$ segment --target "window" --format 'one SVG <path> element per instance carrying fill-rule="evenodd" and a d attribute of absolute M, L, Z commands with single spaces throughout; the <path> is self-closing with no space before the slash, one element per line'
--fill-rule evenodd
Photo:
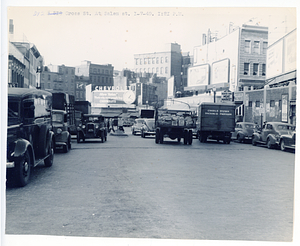
<path fill-rule="evenodd" d="M 159 58 L 157 56 L 156 60 L 156 64 L 159 64 Z"/>
<path fill-rule="evenodd" d="M 165 57 L 165 63 L 168 63 L 168 57 Z"/>
<path fill-rule="evenodd" d="M 267 52 L 268 42 L 263 42 L 263 54 L 266 54 Z"/>
<path fill-rule="evenodd" d="M 147 64 L 147 58 L 144 58 L 144 64 Z"/>
<path fill-rule="evenodd" d="M 256 101 L 255 104 L 256 107 L 260 107 L 260 101 Z"/>
<path fill-rule="evenodd" d="M 48 78 L 48 80 L 51 80 L 51 77 L 49 73 Z"/>
<path fill-rule="evenodd" d="M 258 41 L 254 41 L 254 53 L 256 54 L 260 54 L 260 42 Z"/>
<path fill-rule="evenodd" d="M 155 68 L 153 66 L 152 71 L 152 73 L 155 73 Z"/>
<path fill-rule="evenodd" d="M 281 104 L 282 106 L 281 100 L 279 100 L 279 109 L 281 109 Z"/>
<path fill-rule="evenodd" d="M 250 44 L 251 46 L 251 41 L 249 40 L 245 40 L 245 52 L 247 53 L 251 53 L 251 47 Z"/>
<path fill-rule="evenodd" d="M 258 75 L 258 70 L 259 64 L 258 63 L 254 63 L 253 66 L 253 75 Z"/>
<path fill-rule="evenodd" d="M 155 58 L 153 56 L 152 60 L 152 64 L 155 64 Z"/>
<path fill-rule="evenodd" d="M 106 77 L 106 83 L 108 83 L 108 77 Z"/>
<path fill-rule="evenodd" d="M 165 72 L 167 75 L 168 71 L 168 67 L 165 67 Z"/>
<path fill-rule="evenodd" d="M 138 59 L 136 57 L 135 61 L 136 59 L 136 65 L 138 65 Z"/>
<path fill-rule="evenodd" d="M 270 100 L 270 107 L 275 107 L 275 101 L 274 100 Z"/>
<path fill-rule="evenodd" d="M 159 68 L 157 66 L 156 70 L 156 74 L 160 73 L 159 72 Z"/>
<path fill-rule="evenodd" d="M 102 77 L 102 83 L 104 83 L 104 77 Z"/>
<path fill-rule="evenodd" d="M 142 59 L 140 57 L 140 65 L 142 65 Z"/>
<path fill-rule="evenodd" d="M 262 76 L 265 76 L 266 74 L 266 64 L 262 64 Z"/>
<path fill-rule="evenodd" d="M 163 62 L 163 57 L 161 57 L 161 65 Z"/>
<path fill-rule="evenodd" d="M 161 67 L 160 70 L 160 74 L 163 74 L 163 67 Z"/>
<path fill-rule="evenodd" d="M 248 106 L 248 107 L 252 107 L 252 101 L 249 101 Z"/>
<path fill-rule="evenodd" d="M 249 75 L 249 70 L 250 64 L 248 63 L 244 63 L 244 75 Z"/>

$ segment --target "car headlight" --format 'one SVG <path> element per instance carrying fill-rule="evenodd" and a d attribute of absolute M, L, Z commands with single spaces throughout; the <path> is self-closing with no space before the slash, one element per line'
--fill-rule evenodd
<path fill-rule="evenodd" d="M 279 141 L 280 139 L 280 135 L 276 134 L 278 135 L 275 135 L 276 140 Z"/>
<path fill-rule="evenodd" d="M 82 125 L 83 130 L 86 126 L 84 125 Z"/>
<path fill-rule="evenodd" d="M 61 134 L 62 133 L 62 129 L 61 128 L 57 128 L 57 134 Z"/>

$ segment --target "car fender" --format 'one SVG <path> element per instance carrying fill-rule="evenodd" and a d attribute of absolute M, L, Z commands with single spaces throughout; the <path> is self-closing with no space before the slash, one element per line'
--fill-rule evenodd
<path fill-rule="evenodd" d="M 27 150 L 30 156 L 30 158 L 34 164 L 35 160 L 33 148 L 31 144 L 28 140 L 24 139 L 17 139 L 15 143 L 14 154 L 14 158 L 16 158 L 20 157 L 24 155 Z"/>
<path fill-rule="evenodd" d="M 260 141 L 261 137 L 260 139 L 260 134 L 258 133 L 253 133 L 252 138 L 257 141 Z"/>
<path fill-rule="evenodd" d="M 238 131 L 236 135 L 238 136 L 238 135 L 242 137 L 243 139 L 245 137 L 245 133 L 242 131 Z"/>
<path fill-rule="evenodd" d="M 267 138 L 265 139 L 269 139 L 271 144 L 274 145 L 272 144 L 276 144 L 276 137 L 272 134 L 267 135 Z"/>

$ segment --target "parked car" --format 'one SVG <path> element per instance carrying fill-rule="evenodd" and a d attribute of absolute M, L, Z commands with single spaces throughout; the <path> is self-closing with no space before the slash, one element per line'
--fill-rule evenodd
<path fill-rule="evenodd" d="M 287 136 L 291 136 L 288 138 L 291 138 L 289 146 L 293 146 L 296 142 L 292 143 L 293 139 L 295 140 L 295 135 L 294 138 L 292 137 L 295 131 L 295 126 L 290 124 L 279 122 L 268 122 L 263 125 L 263 127 L 261 131 L 254 132 L 252 138 L 252 143 L 254 146 L 258 144 L 262 144 L 266 145 L 269 149 L 277 147 L 278 148 L 282 144 L 284 145 L 285 143 L 283 139 L 287 139 Z M 287 147 L 283 146 L 283 150 Z"/>
<path fill-rule="evenodd" d="M 287 134 L 285 134 L 281 135 L 280 140 L 280 148 L 283 152 L 284 151 L 288 149 L 293 149 L 295 150 L 296 133 L 296 132 L 295 130 L 292 134 L 293 135 Z"/>
<path fill-rule="evenodd" d="M 152 119 L 144 119 L 144 123 L 141 128 L 141 137 L 144 138 L 147 136 L 151 135 L 155 135 L 156 133 L 155 120 L 154 118 Z"/>
<path fill-rule="evenodd" d="M 83 114 L 81 122 L 78 127 L 77 130 L 77 142 L 80 143 L 81 139 L 84 143 L 86 138 L 101 138 L 101 142 L 107 141 L 107 129 L 104 118 L 102 115 L 87 114 Z"/>
<path fill-rule="evenodd" d="M 52 100 L 52 94 L 49 92 L 41 90 L 24 88 L 8 88 L 8 116 L 7 139 L 7 159 L 6 163 L 7 173 L 7 184 L 22 187 L 28 184 L 33 168 L 43 162 L 46 167 L 50 167 L 53 165 L 54 151 L 54 134 L 52 130 L 51 120 Z"/>
<path fill-rule="evenodd" d="M 132 134 L 135 135 L 138 133 L 141 133 L 141 128 L 144 122 L 144 119 L 139 118 L 134 120 L 134 125 L 133 123 L 131 130 L 132 128 Z"/>
<path fill-rule="evenodd" d="M 57 149 L 62 148 L 65 153 L 67 153 L 71 147 L 71 135 L 69 131 L 68 132 L 68 127 L 67 112 L 62 110 L 53 110 L 52 113 L 52 123 L 55 141 L 55 148 Z"/>
<path fill-rule="evenodd" d="M 249 141 L 251 142 L 254 131 L 257 131 L 258 129 L 258 125 L 254 123 L 248 122 L 237 122 L 235 126 L 235 130 L 232 134 L 232 139 L 236 139 L 239 143 Z"/>

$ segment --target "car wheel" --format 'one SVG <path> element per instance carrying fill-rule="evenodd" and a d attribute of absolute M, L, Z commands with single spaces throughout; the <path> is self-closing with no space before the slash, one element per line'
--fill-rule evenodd
<path fill-rule="evenodd" d="M 243 142 L 243 140 L 241 136 L 239 134 L 237 137 L 238 142 L 241 143 Z"/>
<path fill-rule="evenodd" d="M 69 149 L 68 144 L 67 144 L 63 146 L 63 152 L 66 153 L 67 153 Z"/>
<path fill-rule="evenodd" d="M 52 140 L 50 140 L 50 145 L 48 149 L 48 153 L 46 153 L 50 155 L 44 160 L 44 162 L 45 166 L 47 167 L 51 167 L 53 165 L 54 153 L 54 145 Z"/>
<path fill-rule="evenodd" d="M 161 130 L 159 133 L 159 138 L 160 144 L 163 144 L 164 142 L 164 134 Z"/>
<path fill-rule="evenodd" d="M 158 144 L 159 142 L 159 131 L 157 128 L 155 136 L 155 143 Z"/>
<path fill-rule="evenodd" d="M 272 147 L 273 147 L 269 138 L 267 140 L 267 147 L 268 149 L 272 149 Z"/>
<path fill-rule="evenodd" d="M 286 149 L 284 140 L 281 140 L 280 145 L 280 149 L 283 151 L 287 150 Z"/>
<path fill-rule="evenodd" d="M 184 131 L 184 145 L 187 145 L 188 141 L 188 132 L 186 131 Z"/>
<path fill-rule="evenodd" d="M 68 147 L 70 151 L 71 148 L 71 139 L 69 138 L 68 143 Z"/>
<path fill-rule="evenodd" d="M 49 131 L 47 125 L 42 125 L 40 129 L 39 135 L 38 148 L 39 151 L 38 152 L 41 157 L 45 157 L 47 154 L 48 147 L 47 144 L 47 139 Z"/>
<path fill-rule="evenodd" d="M 180 143 L 181 142 L 181 138 L 179 138 L 181 137 L 177 138 L 177 142 Z"/>
<path fill-rule="evenodd" d="M 252 145 L 255 146 L 257 145 L 257 143 L 254 136 L 252 138 Z"/>
<path fill-rule="evenodd" d="M 188 132 L 188 144 L 191 145 L 192 145 L 193 139 L 193 134 L 191 130 Z"/>
<path fill-rule="evenodd" d="M 13 176 L 15 185 L 19 187 L 23 187 L 27 185 L 29 181 L 31 172 L 31 168 L 30 157 L 28 151 L 26 151 L 24 155 L 25 156 L 20 157 L 16 162 L 15 160 L 14 174 Z"/>

